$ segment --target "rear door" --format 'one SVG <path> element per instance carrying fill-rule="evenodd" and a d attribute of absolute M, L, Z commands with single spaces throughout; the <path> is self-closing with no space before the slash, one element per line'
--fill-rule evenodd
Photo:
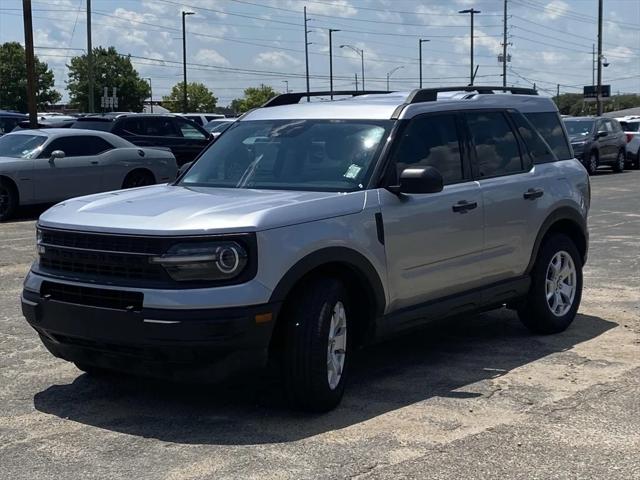
<path fill-rule="evenodd" d="M 393 155 L 386 184 L 396 183 L 399 173 L 406 168 L 432 165 L 442 173 L 445 185 L 442 192 L 429 194 L 394 194 L 385 189 L 379 190 L 385 238 L 391 311 L 414 306 L 434 299 L 470 289 L 482 282 L 483 271 L 478 267 L 478 257 L 483 253 L 483 207 L 479 184 L 472 180 L 469 166 L 465 156 L 465 147 L 462 139 L 460 118 L 456 113 L 419 116 L 411 120 L 404 130 Z"/>
<path fill-rule="evenodd" d="M 185 163 L 194 159 L 206 146 L 209 142 L 209 136 L 206 131 L 190 122 L 176 116 L 174 119 L 176 129 L 182 139 L 182 151 L 180 152 L 181 162 L 177 155 L 176 156 L 179 164 Z"/>
<path fill-rule="evenodd" d="M 102 185 L 102 172 L 98 155 L 102 151 L 113 147 L 100 137 L 88 135 L 57 137 L 44 147 L 42 152 L 34 162 L 34 174 L 35 194 L 39 201 L 45 202 L 56 201 L 101 191 Z M 65 158 L 51 159 L 51 153 L 57 150 L 65 152 Z"/>
<path fill-rule="evenodd" d="M 482 265 L 487 284 L 516 277 L 523 273 L 529 261 L 531 250 L 529 246 L 535 238 L 534 225 L 545 209 L 545 203 L 549 196 L 545 189 L 545 179 L 536 174 L 531 158 L 525 151 L 525 147 L 516 132 L 516 125 L 507 111 L 479 111 L 465 113 L 464 116 L 472 145 L 472 156 L 474 160 L 474 174 L 478 180 L 484 207 L 484 250 L 482 258 Z"/>

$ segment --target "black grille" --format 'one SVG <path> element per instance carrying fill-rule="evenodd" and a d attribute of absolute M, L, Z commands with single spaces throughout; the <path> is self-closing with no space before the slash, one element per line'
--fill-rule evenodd
<path fill-rule="evenodd" d="M 42 284 L 40 293 L 43 298 L 64 302 L 106 308 L 135 311 L 142 311 L 143 295 L 141 292 L 133 292 L 116 290 L 102 289 L 54 283 L 45 281 Z"/>
<path fill-rule="evenodd" d="M 123 236 L 86 233 L 58 230 L 41 229 L 41 240 L 44 244 L 75 248 L 115 252 L 123 252 L 147 254 L 161 254 L 165 252 L 167 247 L 167 239 L 160 237 L 156 238 L 150 237 Z"/>

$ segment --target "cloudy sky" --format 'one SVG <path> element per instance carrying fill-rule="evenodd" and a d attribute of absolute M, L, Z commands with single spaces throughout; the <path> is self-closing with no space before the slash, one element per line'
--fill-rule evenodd
<path fill-rule="evenodd" d="M 265 83 L 277 89 L 301 90 L 305 89 L 303 7 L 308 6 L 311 89 L 329 89 L 328 28 L 339 29 L 334 35 L 334 88 L 354 88 L 354 73 L 360 75 L 360 57 L 350 49 L 338 47 L 344 43 L 364 50 L 366 88 L 385 89 L 387 73 L 399 67 L 391 76 L 391 89 L 411 89 L 418 84 L 418 38 L 430 39 L 423 46 L 423 85 L 465 85 L 469 80 L 469 15 L 457 14 L 458 10 L 471 7 L 481 10 L 475 21 L 476 62 L 479 66 L 477 84 L 501 84 L 501 67 L 497 60 L 502 40 L 503 0 L 93 0 L 93 46 L 115 46 L 119 52 L 129 54 L 141 76 L 152 78 L 154 99 L 166 94 L 182 76 L 181 10 L 196 12 L 187 19 L 187 55 L 189 81 L 201 81 L 213 90 L 222 106 L 241 95 L 244 88 Z M 512 59 L 508 73 L 508 84 L 529 86 L 534 82 L 544 92 L 554 94 L 558 82 L 562 92 L 581 92 L 581 86 L 592 83 L 592 47 L 597 35 L 597 0 L 509 0 L 508 32 Z M 86 0 L 33 0 L 34 34 L 37 55 L 54 69 L 57 89 L 64 94 L 68 59 L 86 49 Z M 640 92 L 640 0 L 605 0 L 604 53 L 610 66 L 604 69 L 604 83 L 611 83 L 613 92 Z M 24 40 L 20 0 L 0 0 L 0 42 Z"/>

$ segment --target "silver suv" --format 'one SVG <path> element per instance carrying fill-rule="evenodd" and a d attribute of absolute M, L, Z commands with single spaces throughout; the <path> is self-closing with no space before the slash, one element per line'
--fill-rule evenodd
<path fill-rule="evenodd" d="M 348 93 L 354 97 L 330 102 L 301 102 L 307 94 L 283 94 L 244 116 L 215 141 L 175 183 L 77 198 L 56 205 L 41 216 L 37 228 L 38 258 L 24 282 L 23 313 L 51 352 L 90 373 L 112 370 L 180 379 L 218 379 L 269 363 L 281 369 L 284 388 L 294 405 L 319 412 L 335 407 L 342 397 L 356 347 L 420 326 L 433 319 L 504 307 L 514 308 L 528 329 L 543 334 L 563 331 L 573 321 L 581 299 L 583 266 L 587 257 L 590 190 L 588 174 L 574 157 L 554 103 L 527 89 L 492 87 L 460 87 L 385 94 Z"/>

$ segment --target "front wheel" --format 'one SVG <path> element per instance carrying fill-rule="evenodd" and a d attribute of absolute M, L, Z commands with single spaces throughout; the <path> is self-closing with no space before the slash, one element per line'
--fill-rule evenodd
<path fill-rule="evenodd" d="M 148 171 L 144 170 L 135 170 L 126 175 L 122 187 L 123 189 L 134 188 L 151 185 L 155 184 L 155 179 L 152 173 Z"/>
<path fill-rule="evenodd" d="M 595 152 L 591 152 L 586 162 L 585 161 L 585 166 L 589 175 L 593 175 L 596 173 L 598 166 L 598 156 L 596 152 L 594 151 Z"/>
<path fill-rule="evenodd" d="M 14 213 L 18 205 L 18 195 L 15 189 L 8 183 L 6 181 L 0 180 L 0 222 L 9 219 Z"/>
<path fill-rule="evenodd" d="M 524 302 L 518 310 L 519 317 L 525 326 L 535 333 L 546 334 L 557 333 L 565 330 L 575 318 L 581 299 L 583 279 L 582 272 L 582 260 L 574 243 L 570 238 L 562 234 L 554 234 L 543 241 L 531 274 L 532 283 L 528 294 Z"/>
<path fill-rule="evenodd" d="M 350 339 L 348 335 L 350 312 L 350 304 L 345 286 L 340 280 L 328 277 L 321 277 L 307 283 L 286 310 L 283 320 L 287 322 L 285 336 L 283 374 L 286 392 L 291 402 L 301 409 L 316 412 L 329 411 L 338 405 L 343 395 L 350 361 Z"/>
<path fill-rule="evenodd" d="M 625 152 L 623 151 L 619 151 L 615 162 L 613 166 L 613 171 L 617 173 L 621 173 L 624 171 L 625 165 Z"/>
<path fill-rule="evenodd" d="M 632 164 L 633 169 L 638 170 L 640 170 L 640 148 L 639 150 L 635 155 L 635 159 Z"/>

